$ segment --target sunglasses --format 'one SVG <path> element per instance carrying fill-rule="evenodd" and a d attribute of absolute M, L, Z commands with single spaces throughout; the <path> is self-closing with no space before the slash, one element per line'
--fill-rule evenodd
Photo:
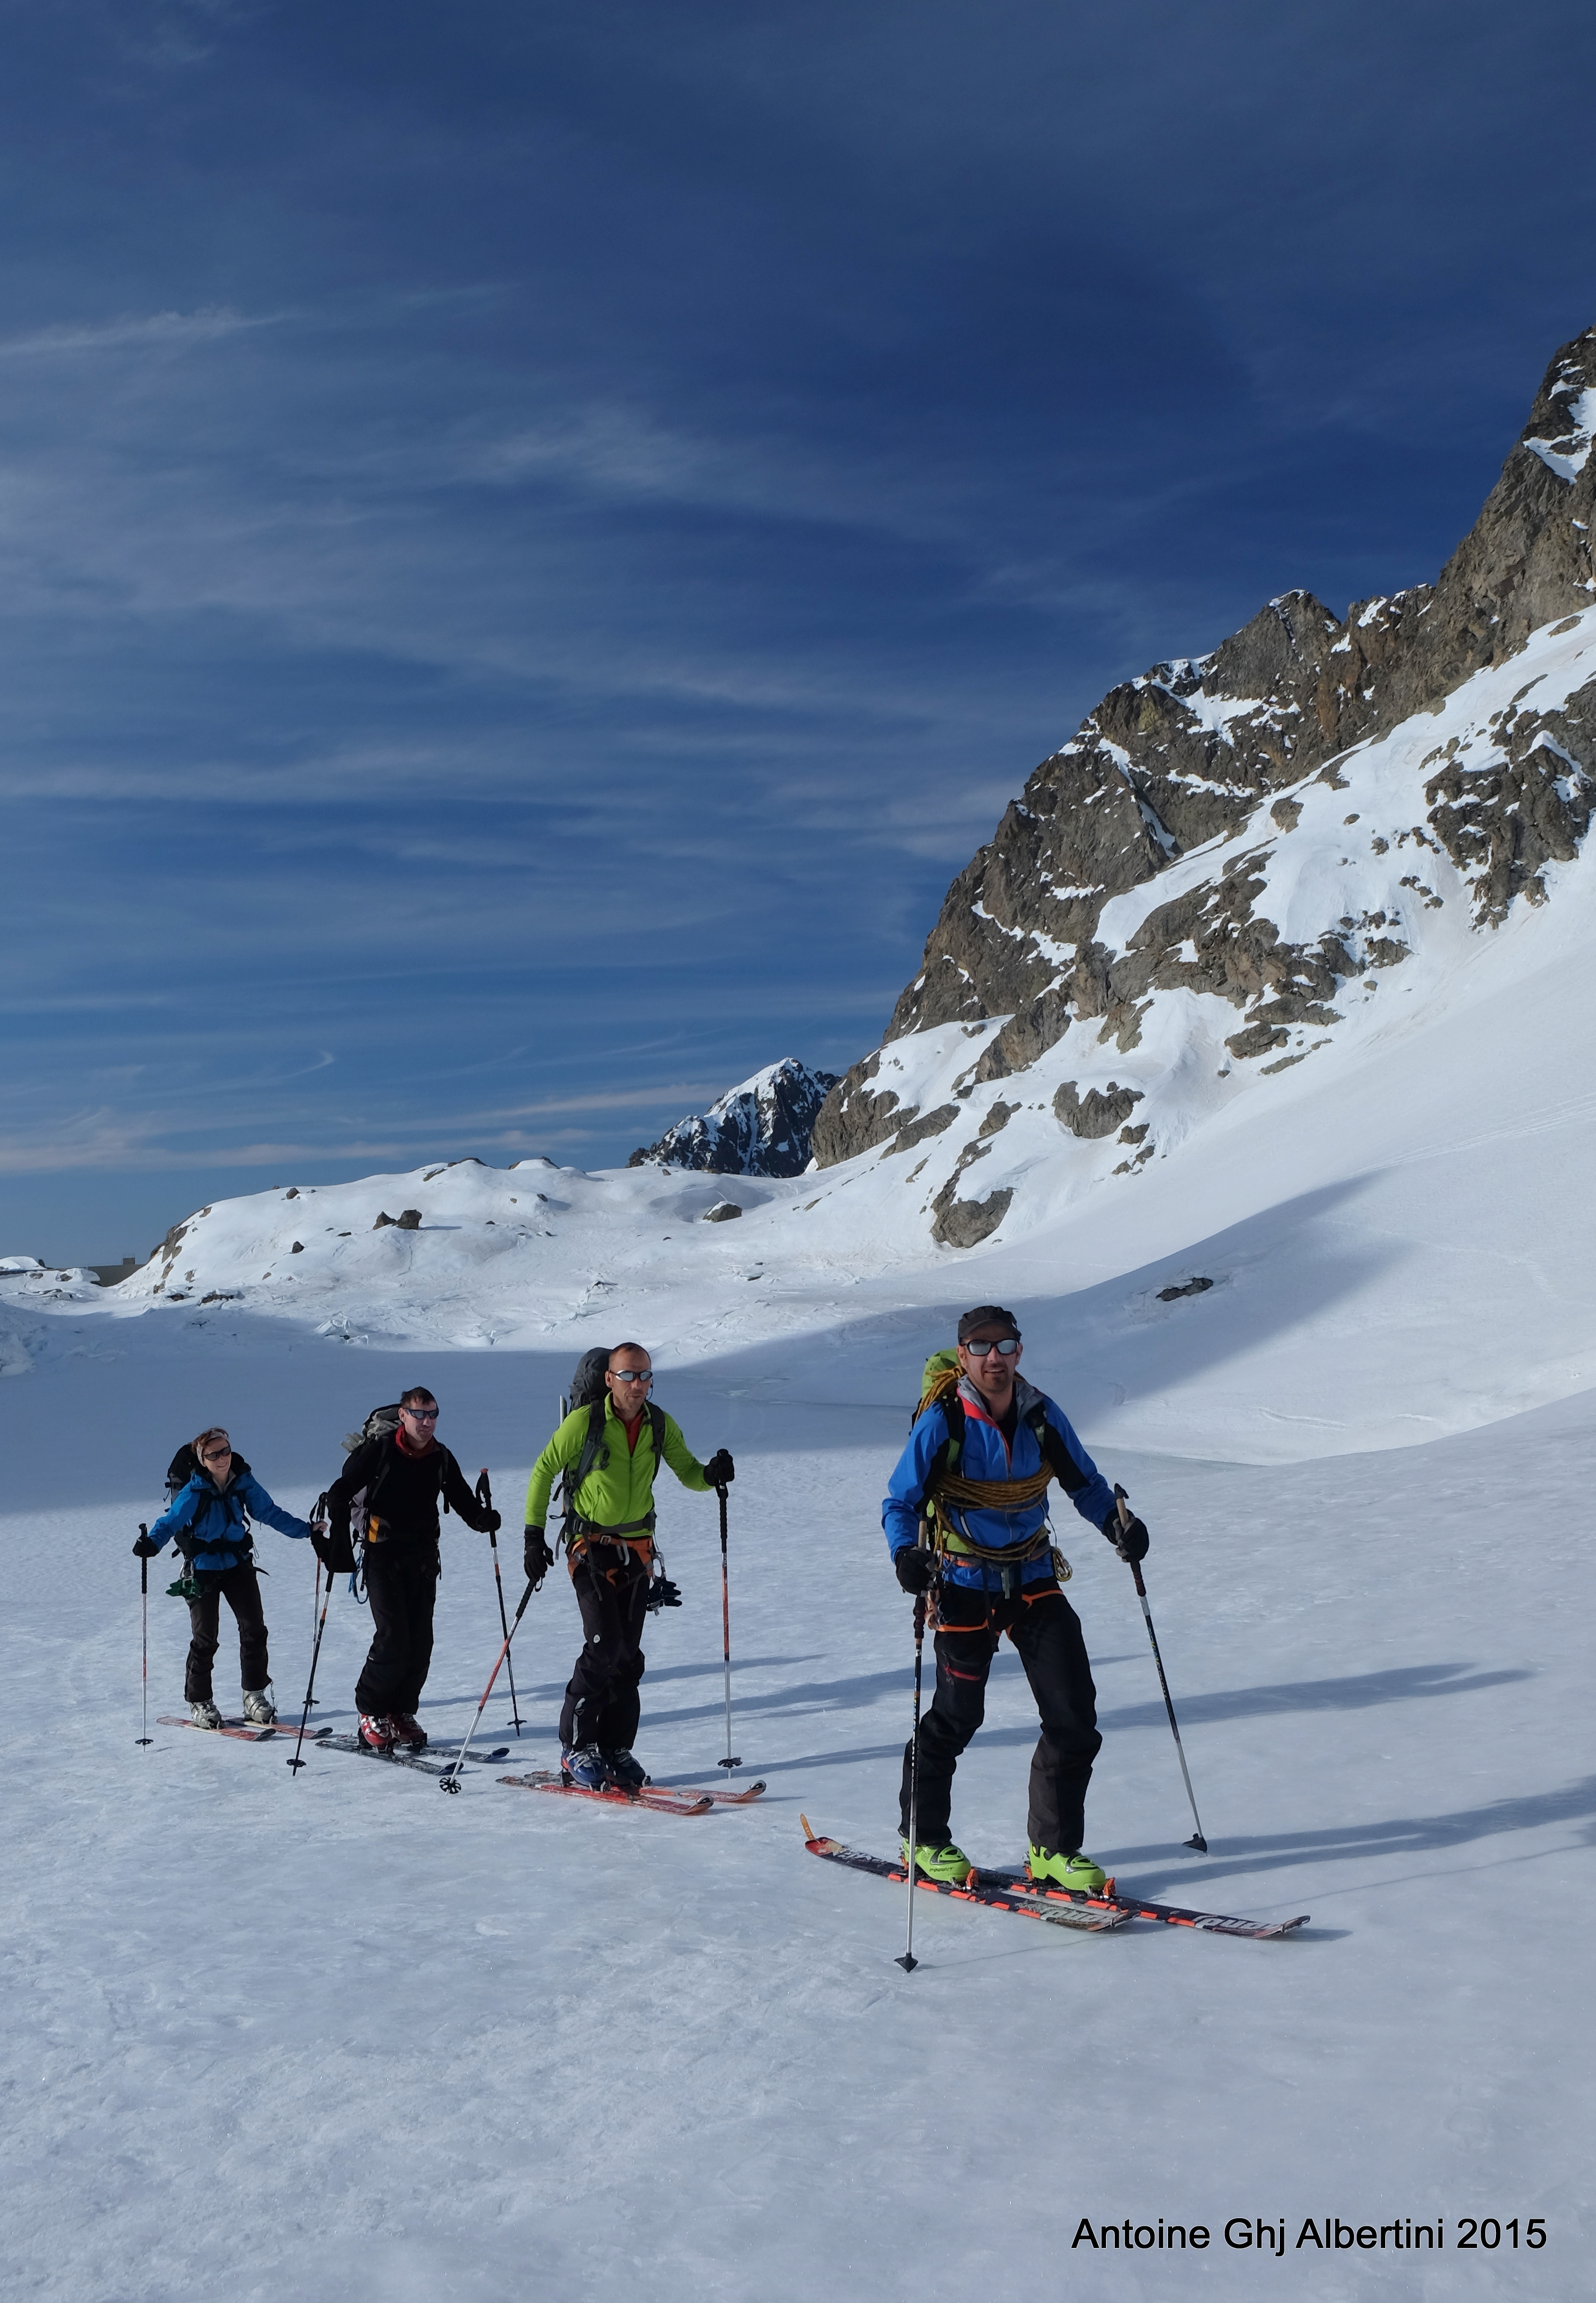
<path fill-rule="evenodd" d="M 408 1406 L 401 1410 L 402 1413 L 412 1420 L 426 1422 L 435 1421 L 438 1419 L 439 1410 L 435 1407 L 424 1409 Z"/>
<path fill-rule="evenodd" d="M 230 1446 L 223 1446 L 204 1451 L 202 1458 L 206 1463 L 225 1460 L 231 1457 L 232 1452 Z"/>
<path fill-rule="evenodd" d="M 962 1346 L 973 1358 L 983 1359 L 994 1351 L 1005 1358 L 1012 1358 L 1019 1353 L 1021 1346 L 1019 1338 L 1011 1337 L 990 1341 L 983 1340 L 969 1340 Z"/>
<path fill-rule="evenodd" d="M 644 1386 L 651 1385 L 654 1379 L 653 1371 L 610 1371 L 614 1381 Z"/>

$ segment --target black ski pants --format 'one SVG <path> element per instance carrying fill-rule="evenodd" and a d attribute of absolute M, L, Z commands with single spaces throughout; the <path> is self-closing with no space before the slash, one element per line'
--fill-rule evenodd
<path fill-rule="evenodd" d="M 434 1634 L 434 1612 L 441 1567 L 437 1545 L 432 1542 L 407 1543 L 391 1539 L 365 1548 L 364 1579 L 374 1624 L 374 1637 L 355 1691 L 358 1710 L 376 1717 L 410 1715 L 416 1711 L 430 1665 Z"/>
<path fill-rule="evenodd" d="M 986 1681 L 1002 1634 L 1007 1633 L 1020 1658 L 1040 1714 L 1042 1731 L 1029 1767 L 1028 1833 L 1031 1843 L 1050 1852 L 1076 1852 L 1083 1845 L 1085 1794 L 1102 1738 L 1096 1728 L 1095 1691 L 1079 1621 L 1057 1584 L 1049 1582 L 1011 1599 L 951 1583 L 942 1585 L 937 1605 L 935 1693 L 920 1723 L 916 1835 L 921 1843 L 942 1844 L 950 1838 L 952 1781 L 958 1759 L 983 1722 Z M 906 1837 L 909 1828 L 911 1743 L 905 1747 L 900 1797 L 900 1829 Z"/>
<path fill-rule="evenodd" d="M 599 1563 L 613 1556 L 613 1547 L 605 1547 L 595 1561 L 590 1547 L 581 1552 L 570 1571 L 586 1639 L 565 1693 L 559 1726 L 562 1747 L 595 1743 L 605 1749 L 630 1750 L 635 1742 L 640 1717 L 639 1685 L 646 1663 L 640 1645 L 646 1617 L 649 1574 L 647 1565 L 630 1557 L 627 1565 L 611 1567 Z"/>
<path fill-rule="evenodd" d="M 237 1622 L 240 1638 L 241 1689 L 248 1691 L 265 1689 L 269 1678 L 266 1627 L 257 1572 L 253 1565 L 246 1561 L 223 1571 L 202 1571 L 201 1589 L 190 1605 L 191 1636 L 185 1673 L 185 1701 L 211 1700 L 213 1690 L 212 1667 L 219 1643 L 220 1602 L 224 1595 Z"/>

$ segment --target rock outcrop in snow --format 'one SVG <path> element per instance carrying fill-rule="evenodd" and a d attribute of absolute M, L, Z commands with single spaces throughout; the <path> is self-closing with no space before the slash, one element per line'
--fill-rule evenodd
<path fill-rule="evenodd" d="M 650 1160 L 715 1173 L 784 1177 L 799 1175 L 809 1163 L 815 1119 L 839 1076 L 812 1069 L 790 1057 L 772 1065 L 720 1098 L 706 1112 L 680 1120 L 654 1144 L 634 1151 L 628 1164 L 636 1167 Z"/>
<path fill-rule="evenodd" d="M 916 977 L 899 999 L 882 1046 L 846 1073 L 818 1115 L 813 1144 L 823 1168 L 880 1147 L 884 1159 L 931 1142 L 926 1209 L 938 1241 L 966 1246 L 996 1230 L 1015 1196 L 993 1160 L 991 1190 L 970 1197 L 963 1178 L 994 1153 L 994 1135 L 1042 1090 L 1062 1149 L 1116 1138 L 1127 1153 L 1112 1172 L 1132 1173 L 1200 1118 L 1208 1100 L 1185 1083 L 1150 1124 L 1150 1062 L 1166 1087 L 1196 1066 L 1211 1080 L 1254 1065 L 1268 1076 L 1327 1043 L 1387 974 L 1406 964 L 1449 900 L 1476 930 L 1499 926 L 1517 898 L 1543 901 L 1550 869 L 1578 854 L 1596 793 L 1596 662 L 1585 629 L 1595 620 L 1596 328 L 1559 351 L 1479 519 L 1433 585 L 1352 605 L 1343 620 L 1305 592 L 1281 596 L 1208 657 L 1164 662 L 1111 691 L 1069 742 L 1043 763 L 948 893 Z M 925 1037 L 974 1041 L 962 1062 L 933 1060 Z M 977 1094 L 1001 1080 L 1013 1103 Z"/>

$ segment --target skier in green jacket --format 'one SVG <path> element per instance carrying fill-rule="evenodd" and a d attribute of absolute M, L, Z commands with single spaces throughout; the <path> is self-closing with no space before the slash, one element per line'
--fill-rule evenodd
<path fill-rule="evenodd" d="M 575 1483 L 564 1530 L 570 1572 L 582 1616 L 585 1641 L 565 1694 L 560 1725 L 562 1774 L 575 1787 L 637 1789 L 650 1780 L 632 1752 L 640 1715 L 639 1684 L 646 1662 L 640 1645 L 645 1615 L 654 1607 L 680 1605 L 676 1585 L 654 1574 L 653 1484 L 663 1462 L 687 1488 L 701 1492 L 725 1487 L 735 1477 L 732 1458 L 724 1448 L 702 1465 L 688 1449 L 675 1421 L 648 1399 L 654 1379 L 648 1353 L 630 1341 L 609 1353 L 600 1419 L 596 1403 L 578 1406 L 562 1421 L 533 1467 L 526 1504 L 525 1567 L 528 1581 L 540 1583 L 553 1558 L 544 1531 L 555 1478 L 569 1472 Z"/>

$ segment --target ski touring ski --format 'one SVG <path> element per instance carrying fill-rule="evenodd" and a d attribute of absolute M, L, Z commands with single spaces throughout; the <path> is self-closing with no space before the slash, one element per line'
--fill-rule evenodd
<path fill-rule="evenodd" d="M 1012 1911 L 1076 1931 L 1108 1932 L 1127 1924 L 1134 1912 L 1113 1908 L 1082 1911 L 1066 1902 L 1060 1906 L 1034 1894 L 1025 1895 L 972 1876 L 971 1881 L 963 1884 L 917 1877 L 916 1887 L 986 1908 Z M 814 1832 L 806 1817 L 800 1817 L 808 1852 L 902 1886 L 908 1878 L 905 1864 L 856 1850 Z"/>
<path fill-rule="evenodd" d="M 361 1742 L 356 1735 L 334 1735 L 325 1732 L 316 1743 L 317 1750 L 351 1752 L 382 1763 L 407 1767 L 435 1776 L 451 1774 L 455 1768 L 455 1753 L 443 1756 L 439 1752 L 378 1751 Z M 489 1750 L 475 1750 L 468 1754 L 466 1764 L 475 1766 L 497 1762 L 510 1756 L 508 1745 Z"/>
<path fill-rule="evenodd" d="M 558 1771 L 535 1770 L 500 1777 L 500 1782 L 515 1787 L 629 1807 L 646 1807 L 656 1812 L 688 1816 L 710 1813 L 717 1802 L 707 1791 L 676 1791 L 651 1784 L 634 1792 L 612 1786 L 592 1790 L 566 1782 Z"/>
<path fill-rule="evenodd" d="M 201 1728 L 191 1718 L 179 1716 L 162 1716 L 157 1718 L 157 1725 L 194 1729 L 198 1732 L 258 1742 L 280 1736 L 293 1737 L 298 1734 L 297 1726 L 279 1719 L 271 1725 L 259 1725 L 241 1720 L 226 1719 L 219 1728 Z M 332 1734 L 330 1727 L 307 1730 L 306 1742 L 321 1740 Z"/>
<path fill-rule="evenodd" d="M 1047 1883 L 1034 1882 L 1026 1871 L 996 1870 L 980 1872 L 979 1880 L 1039 1902 L 1061 1902 L 1091 1910 L 1109 1909 L 1122 1911 L 1127 1917 L 1252 1939 L 1270 1939 L 1285 1936 L 1307 1923 L 1308 1913 L 1279 1922 L 1266 1922 L 1172 1905 L 1136 1896 L 1110 1878 L 1101 1894 L 1094 1895 Z"/>
<path fill-rule="evenodd" d="M 748 1804 L 764 1794 L 767 1787 L 764 1780 L 758 1780 L 750 1784 L 736 1788 L 710 1785 L 686 1787 L 651 1784 L 648 1788 L 671 1792 L 671 1795 L 690 1798 L 708 1798 L 714 1804 L 735 1806 Z"/>

